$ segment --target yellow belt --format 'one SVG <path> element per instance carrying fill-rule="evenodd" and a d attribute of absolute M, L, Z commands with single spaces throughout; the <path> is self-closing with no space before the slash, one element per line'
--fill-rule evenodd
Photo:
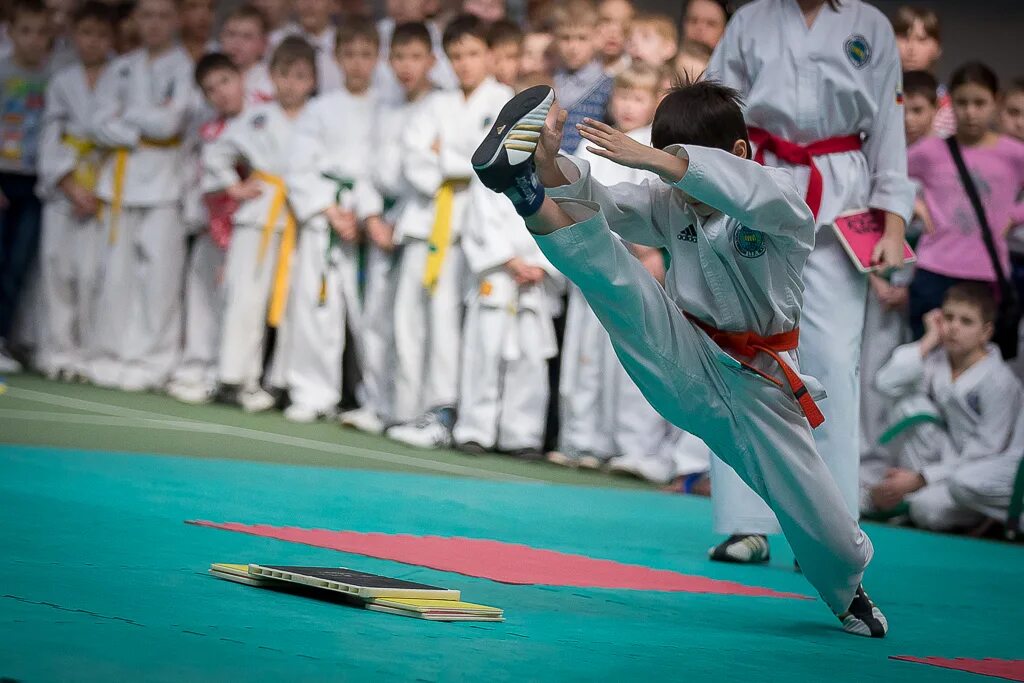
<path fill-rule="evenodd" d="M 66 133 L 61 137 L 61 142 L 75 151 L 76 155 L 76 160 L 72 176 L 73 180 L 81 186 L 91 191 L 95 190 L 97 183 L 99 169 L 98 164 L 98 158 L 92 154 L 99 148 L 91 140 Z"/>
<path fill-rule="evenodd" d="M 465 188 L 467 183 L 466 179 L 448 179 L 443 182 L 435 195 L 435 214 L 434 223 L 428 239 L 428 251 L 425 269 L 422 282 L 423 286 L 431 295 L 435 291 L 451 239 L 452 217 L 455 193 L 459 190 Z"/>
<path fill-rule="evenodd" d="M 287 192 L 285 181 L 281 177 L 255 169 L 251 175 L 274 188 L 271 205 L 262 229 L 257 262 L 262 265 L 275 228 L 283 211 L 285 216 L 285 226 L 282 234 L 278 258 L 276 264 L 272 291 L 268 307 L 267 322 L 270 327 L 278 327 L 283 318 L 289 289 L 291 260 L 296 240 L 296 222 L 290 209 L 286 206 Z"/>
<path fill-rule="evenodd" d="M 113 183 L 113 189 L 111 205 L 111 223 L 107 242 L 112 245 L 116 242 L 118 237 L 119 219 L 123 200 L 124 184 L 127 167 L 127 163 L 131 148 L 123 147 L 114 150 L 115 160 Z M 181 138 L 176 137 L 163 140 L 156 140 L 148 138 L 139 139 L 138 147 L 167 149 L 180 146 Z"/>

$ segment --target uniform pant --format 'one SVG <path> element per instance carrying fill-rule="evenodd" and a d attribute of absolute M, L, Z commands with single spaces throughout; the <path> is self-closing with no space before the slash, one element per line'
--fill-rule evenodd
<path fill-rule="evenodd" d="M 888 310 L 872 291 L 868 296 L 866 308 L 863 341 L 861 356 L 861 404 L 860 447 L 862 459 L 877 448 L 879 438 L 892 419 L 893 401 L 880 393 L 875 387 L 875 380 L 879 370 L 889 359 L 897 347 L 909 341 L 909 327 L 904 310 Z"/>
<path fill-rule="evenodd" d="M 813 432 L 818 451 L 824 459 L 850 513 L 856 517 L 859 513 L 860 407 L 860 389 L 859 366 L 868 285 L 865 277 L 855 270 L 829 226 L 818 229 L 816 244 L 806 263 L 803 274 L 805 296 L 802 315 L 799 354 L 801 371 L 818 379 L 824 387 L 828 397 L 821 406 L 826 422 Z M 763 503 L 718 461 L 712 464 L 714 524 L 716 532 L 725 534 L 742 533 L 770 534 L 779 532 L 780 526 Z M 725 455 L 713 449 L 721 458 Z"/>
<path fill-rule="evenodd" d="M 542 448 L 549 396 L 547 359 L 536 353 L 530 353 L 529 342 L 540 338 L 539 325 L 550 325 L 548 321 L 539 320 L 535 312 L 524 310 L 515 315 L 502 308 L 487 306 L 475 301 L 468 306 L 463 334 L 464 340 L 458 416 L 453 435 L 457 443 L 475 442 L 485 447 L 506 451 Z M 514 359 L 504 358 L 509 335 L 518 335 L 519 355 Z"/>
<path fill-rule="evenodd" d="M 359 398 L 362 406 L 370 409 L 386 423 L 392 419 L 394 395 L 393 371 L 394 365 L 394 320 L 393 313 L 396 284 L 395 253 L 385 252 L 370 243 L 366 250 L 365 283 L 363 302 L 362 347 L 363 354 L 362 385 Z"/>
<path fill-rule="evenodd" d="M 223 290 L 222 281 L 225 263 L 225 254 L 214 242 L 207 231 L 203 231 L 195 237 L 189 257 L 185 280 L 184 346 L 181 361 L 174 374 L 174 380 L 181 382 L 212 386 L 216 383 L 218 355 L 223 307 Z"/>
<path fill-rule="evenodd" d="M 343 359 L 346 340 L 346 326 L 359 330 L 360 306 L 358 300 L 356 247 L 350 243 L 331 244 L 331 233 L 324 216 L 318 216 L 300 229 L 298 247 L 294 258 L 287 316 L 289 335 L 286 377 L 291 402 L 324 413 L 335 411 L 341 399 Z M 353 334 L 358 357 L 358 340 Z"/>
<path fill-rule="evenodd" d="M 396 361 L 394 419 L 406 422 L 432 407 L 457 405 L 458 379 L 461 344 L 463 277 L 463 255 L 458 244 L 450 246 L 434 291 L 430 293 L 423 285 L 428 249 L 426 241 L 413 240 L 404 244 L 399 262 L 394 309 Z"/>
<path fill-rule="evenodd" d="M 93 380 L 100 385 L 151 388 L 163 386 L 178 360 L 180 347 L 183 285 L 186 244 L 185 233 L 177 203 L 151 207 L 124 207 L 120 213 L 117 236 L 113 244 L 109 243 L 111 212 L 105 206 L 102 241 L 108 240 L 101 258 L 103 268 L 99 281 L 96 315 L 96 356 L 91 364 Z"/>
<path fill-rule="evenodd" d="M 795 399 L 775 384 L 748 369 L 720 349 L 703 332 L 690 323 L 660 285 L 612 234 L 596 203 L 558 199 L 561 206 L 579 223 L 535 238 L 549 260 L 581 289 L 608 333 L 624 367 L 654 407 L 673 424 L 700 437 L 737 472 L 745 483 L 771 504 L 806 577 L 835 613 L 847 609 L 872 554 L 872 545 L 841 501 L 841 493 L 816 449 L 808 423 Z"/>
<path fill-rule="evenodd" d="M 252 227 L 236 227 L 232 234 L 224 269 L 222 330 L 218 358 L 218 378 L 221 383 L 249 388 L 258 387 L 262 376 L 265 351 L 267 309 L 279 252 L 280 232 L 272 235 L 262 260 L 258 257 L 262 231 Z M 284 345 L 279 332 L 277 350 Z"/>
<path fill-rule="evenodd" d="M 41 223 L 41 205 L 34 192 L 37 176 L 8 173 L 0 173 L 0 189 L 7 200 L 7 207 L 0 210 L 0 340 L 4 340 L 11 334 L 16 312 L 27 277 L 36 257 Z"/>
<path fill-rule="evenodd" d="M 101 241 L 100 223 L 94 218 L 83 219 L 75 216 L 69 203 L 63 200 L 46 202 L 43 211 L 43 228 L 41 240 L 41 270 L 46 316 L 46 333 L 38 361 L 43 372 L 54 372 L 63 369 L 79 372 L 85 371 L 92 341 L 93 310 L 95 305 L 95 290 L 98 272 L 97 253 Z"/>

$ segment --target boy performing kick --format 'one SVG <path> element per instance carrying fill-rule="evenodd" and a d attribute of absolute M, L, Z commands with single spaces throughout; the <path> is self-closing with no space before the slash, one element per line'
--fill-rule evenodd
<path fill-rule="evenodd" d="M 548 260 L 578 286 L 610 336 L 618 357 L 650 403 L 671 423 L 704 439 L 774 511 L 806 576 L 840 620 L 846 632 L 880 638 L 887 632 L 887 620 L 865 593 L 860 582 L 873 553 L 871 543 L 842 502 L 841 494 L 816 450 L 810 429 L 824 421 L 813 399 L 821 394 L 817 381 L 798 374 L 796 353 L 802 301 L 801 271 L 814 243 L 814 219 L 788 171 L 764 167 L 749 160 L 750 145 L 736 92 L 717 83 L 706 81 L 673 89 L 657 108 L 650 147 L 589 118 L 577 127 L 593 152 L 625 166 L 651 172 L 661 178 L 605 187 L 591 178 L 588 163 L 558 154 L 565 118 L 562 111 L 545 123 L 555 96 L 545 85 L 529 89 L 507 103 L 473 157 L 473 166 L 484 184 L 510 198 Z M 611 231 L 628 241 L 669 250 L 671 265 L 664 290 Z"/>

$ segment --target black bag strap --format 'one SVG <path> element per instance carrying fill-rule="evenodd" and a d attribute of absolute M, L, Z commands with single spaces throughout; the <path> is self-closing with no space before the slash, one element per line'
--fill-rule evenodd
<path fill-rule="evenodd" d="M 960 177 L 961 182 L 969 198 L 980 224 L 983 240 L 997 276 L 998 284 L 1005 301 L 1010 301 L 1004 297 L 1012 297 L 1016 294 L 1003 270 L 995 244 L 995 239 L 982 204 L 977 188 L 965 164 L 958 141 L 954 135 L 945 139 L 949 148 Z"/>

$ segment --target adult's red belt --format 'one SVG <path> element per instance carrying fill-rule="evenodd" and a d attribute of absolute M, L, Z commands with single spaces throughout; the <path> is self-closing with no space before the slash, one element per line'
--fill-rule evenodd
<path fill-rule="evenodd" d="M 813 158 L 819 156 L 861 150 L 862 144 L 860 135 L 839 136 L 816 141 L 806 145 L 802 145 L 786 140 L 760 128 L 752 127 L 748 129 L 750 141 L 758 148 L 753 160 L 763 164 L 765 153 L 770 152 L 782 161 L 790 164 L 806 166 L 810 168 L 809 182 L 805 199 L 815 218 L 818 216 L 823 192 L 823 182 L 821 174 Z"/>
<path fill-rule="evenodd" d="M 799 340 L 799 328 L 779 334 L 763 337 L 752 332 L 725 332 L 705 323 L 689 313 L 684 314 L 695 325 L 702 330 L 717 344 L 724 350 L 741 356 L 750 357 L 758 353 L 765 353 L 778 363 L 785 377 L 786 383 L 792 392 L 813 429 L 824 423 L 824 417 L 799 375 L 785 360 L 779 353 L 797 349 Z M 781 387 L 784 383 L 747 363 L 739 361 L 746 367 Z"/>

